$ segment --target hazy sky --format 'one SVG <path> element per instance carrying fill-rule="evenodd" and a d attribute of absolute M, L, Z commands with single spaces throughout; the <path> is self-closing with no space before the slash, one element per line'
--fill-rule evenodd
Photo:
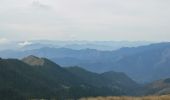
<path fill-rule="evenodd" d="M 9 40 L 33 40 L 37 39 L 60 40 L 114 40 L 119 41 L 123 40 L 134 41 L 139 41 L 143 40 L 150 41 L 170 41 L 170 0 L 0 0 L 0 43 L 3 43 Z"/>

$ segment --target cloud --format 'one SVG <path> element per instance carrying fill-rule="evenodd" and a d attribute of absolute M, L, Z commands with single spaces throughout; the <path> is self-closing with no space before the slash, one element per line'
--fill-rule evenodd
<path fill-rule="evenodd" d="M 49 9 L 52 8 L 48 5 L 43 3 L 38 0 L 34 0 L 31 5 L 33 7 L 43 9 Z"/>
<path fill-rule="evenodd" d="M 33 42 L 25 41 L 17 44 L 20 46 L 25 46 L 33 44 L 31 43 Z"/>
<path fill-rule="evenodd" d="M 5 44 L 9 42 L 9 40 L 5 38 L 0 38 L 0 44 Z"/>
<path fill-rule="evenodd" d="M 27 37 L 27 40 L 36 39 L 45 39 L 70 40 L 74 39 L 85 40 L 153 40 L 155 41 L 170 40 L 170 13 L 170 6 L 168 5 L 170 1 L 166 0 L 162 1 L 163 0 L 32 0 L 4 0 L 0 2 L 0 32 L 7 34 L 1 36 L 6 38 L 13 39 L 24 40 L 24 37 Z"/>

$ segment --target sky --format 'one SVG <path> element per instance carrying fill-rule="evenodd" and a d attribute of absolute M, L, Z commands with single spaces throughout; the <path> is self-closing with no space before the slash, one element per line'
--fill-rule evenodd
<path fill-rule="evenodd" d="M 0 0 L 0 43 L 3 43 L 14 40 L 20 41 L 27 40 L 78 40 L 101 41 L 170 41 L 170 0 Z"/>

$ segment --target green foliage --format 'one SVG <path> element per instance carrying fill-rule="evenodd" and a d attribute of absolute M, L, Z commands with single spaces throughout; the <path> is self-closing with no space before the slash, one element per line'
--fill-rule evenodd
<path fill-rule="evenodd" d="M 106 85 L 104 82 L 104 78 L 100 78 L 100 75 L 90 72 L 84 70 L 85 72 L 78 70 L 78 73 L 76 70 L 74 73 L 70 71 L 63 68 L 47 59 L 43 58 L 37 58 L 33 60 L 39 60 L 33 62 L 34 63 L 33 65 L 30 61 L 28 64 L 27 60 L 32 61 L 32 55 L 30 60 L 30 58 L 26 58 L 22 61 L 15 59 L 4 59 L 0 60 L 0 94 L 1 92 L 0 99 L 4 97 L 4 100 L 9 100 L 9 98 L 12 100 L 23 100 L 26 98 L 41 98 L 48 99 L 53 98 L 61 100 L 66 100 L 69 98 L 77 99 L 81 97 L 96 96 L 120 95 L 124 93 L 122 90 L 111 88 L 104 85 Z M 39 61 L 40 61 L 41 64 L 39 64 Z M 94 80 L 91 84 L 91 81 Z M 90 80 L 88 80 L 89 77 Z M 96 84 L 101 84 L 99 85 Z M 24 98 L 22 99 L 19 98 Z"/>

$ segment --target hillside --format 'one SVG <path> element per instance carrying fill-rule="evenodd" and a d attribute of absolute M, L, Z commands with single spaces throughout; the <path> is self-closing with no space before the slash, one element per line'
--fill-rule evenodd
<path fill-rule="evenodd" d="M 170 70 L 170 49 L 170 43 L 162 43 L 158 44 L 152 44 L 152 45 L 135 48 L 130 48 L 123 51 L 130 52 L 128 54 L 117 61 L 113 63 L 113 69 L 117 71 L 121 71 L 124 72 L 134 79 L 141 82 L 150 82 L 152 81 L 170 77 L 170 74 L 168 70 Z"/>
<path fill-rule="evenodd" d="M 146 96 L 138 97 L 124 96 L 115 96 L 101 97 L 96 97 L 82 98 L 79 100 L 170 100 L 170 95 L 162 95 L 160 96 Z"/>
<path fill-rule="evenodd" d="M 0 92 L 8 94 L 11 93 L 11 95 L 18 95 L 18 98 L 56 98 L 61 99 L 72 98 L 76 98 L 90 96 L 94 96 L 121 95 L 127 95 L 126 89 L 121 90 L 117 88 L 109 88 L 103 81 L 107 80 L 103 78 L 100 78 L 100 76 L 95 77 L 98 81 L 99 79 L 101 85 L 97 85 L 98 83 L 97 81 L 93 83 L 87 80 L 88 77 L 95 75 L 95 73 L 90 72 L 86 71 L 88 72 L 86 77 L 82 77 L 84 73 L 78 71 L 74 72 L 74 73 L 63 68 L 51 61 L 45 58 L 41 58 L 34 56 L 29 56 L 22 59 L 23 60 L 11 59 L 1 59 L 0 62 Z M 2 97 L 5 95 L 0 95 L 1 97 L 0 98 L 8 98 L 15 100 L 15 96 L 10 98 L 9 96 L 5 97 Z M 112 87 L 118 87 L 122 88 L 117 84 L 112 84 Z M 83 74 L 78 74 L 75 72 L 81 73 Z"/>
<path fill-rule="evenodd" d="M 165 95 L 170 94 L 170 78 L 165 78 L 167 79 L 163 79 L 152 82 L 151 83 L 146 85 L 143 89 L 143 93 L 147 95 Z"/>
<path fill-rule="evenodd" d="M 129 95 L 131 94 L 132 96 L 132 92 L 139 88 L 141 86 L 138 84 L 123 73 L 110 71 L 110 72 L 101 73 L 101 74 L 90 72 L 79 67 L 70 67 L 65 69 L 67 69 L 67 70 L 76 75 L 82 79 L 88 84 L 99 87 L 105 87 L 109 88 L 113 90 L 115 89 L 120 91 L 125 94 L 120 94 L 123 95 Z"/>
<path fill-rule="evenodd" d="M 0 52 L 0 56 L 5 58 L 12 57 L 21 58 L 28 55 L 35 55 L 41 57 L 46 57 L 50 59 L 56 63 L 62 66 L 80 66 L 83 68 L 93 72 L 101 73 L 109 71 L 112 71 L 123 72 L 129 76 L 136 81 L 140 82 L 141 83 L 149 82 L 160 79 L 170 77 L 170 73 L 167 71 L 170 70 L 169 65 L 170 67 L 170 43 L 168 42 L 166 43 L 160 43 L 143 46 L 138 47 L 126 48 L 122 48 L 118 50 L 112 51 L 101 51 L 93 49 L 88 49 L 76 50 L 65 48 L 50 48 L 46 47 L 38 49 L 29 50 L 23 51 L 13 51 L 9 50 Z"/>

